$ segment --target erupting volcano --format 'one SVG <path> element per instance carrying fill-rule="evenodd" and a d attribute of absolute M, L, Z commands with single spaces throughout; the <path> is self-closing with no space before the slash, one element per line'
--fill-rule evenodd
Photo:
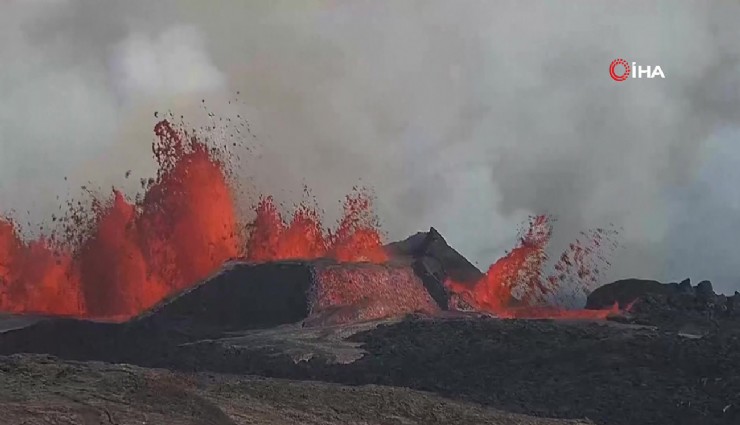
<path fill-rule="evenodd" d="M 333 230 L 324 226 L 316 209 L 304 204 L 298 205 L 289 221 L 284 218 L 270 196 L 262 196 L 254 210 L 255 218 L 244 225 L 237 217 L 228 164 L 219 153 L 196 136 L 164 120 L 156 124 L 153 154 L 159 166 L 157 176 L 144 186 L 145 192 L 133 203 L 116 189 L 108 199 L 95 199 L 90 212 L 70 211 L 62 237 L 53 235 L 29 241 L 23 240 L 15 223 L 8 219 L 0 219 L 0 311 L 98 318 L 129 318 L 151 307 L 168 295 L 186 288 L 211 274 L 228 260 L 239 258 L 254 262 L 265 262 L 278 260 L 330 258 L 338 262 L 360 262 L 383 263 L 389 260 L 373 209 L 371 196 L 359 189 L 346 197 L 342 219 Z M 601 249 L 611 244 L 610 233 L 600 229 L 584 235 L 588 240 L 574 242 L 555 264 L 555 273 L 545 277 L 546 249 L 552 229 L 548 216 L 537 216 L 530 222 L 517 247 L 491 266 L 482 280 L 466 283 L 447 281 L 444 285 L 475 309 L 506 317 L 605 317 L 610 311 L 563 310 L 545 306 L 566 286 L 584 292 L 593 289 L 600 267 L 607 264 Z"/>

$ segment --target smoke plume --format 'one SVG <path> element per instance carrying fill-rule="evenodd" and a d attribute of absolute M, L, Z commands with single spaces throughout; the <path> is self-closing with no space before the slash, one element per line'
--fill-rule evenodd
<path fill-rule="evenodd" d="M 33 225 L 44 222 L 80 185 L 117 186 L 134 193 L 137 184 L 123 175 L 149 176 L 154 171 L 149 148 L 154 111 L 171 110 L 195 125 L 207 121 L 202 100 L 218 116 L 240 117 L 250 122 L 255 138 L 244 135 L 245 142 L 258 147 L 242 167 L 245 180 L 285 201 L 296 201 L 307 183 L 330 218 L 339 214 L 337 201 L 356 183 L 374 187 L 383 224 L 392 240 L 434 225 L 464 254 L 485 267 L 511 245 L 519 222 L 529 214 L 547 212 L 557 216 L 554 250 L 588 227 L 613 225 L 622 228 L 623 248 L 613 260 L 609 279 L 635 276 L 672 280 L 688 277 L 713 280 L 720 291 L 740 290 L 740 262 L 735 261 L 733 230 L 740 230 L 740 198 L 733 182 L 740 115 L 740 6 L 732 2 L 680 1 L 463 1 L 152 1 L 47 0 L 3 2 L 0 12 L 0 206 Z M 663 68 L 666 79 L 632 79 L 618 84 L 609 78 L 607 68 L 615 57 Z"/>

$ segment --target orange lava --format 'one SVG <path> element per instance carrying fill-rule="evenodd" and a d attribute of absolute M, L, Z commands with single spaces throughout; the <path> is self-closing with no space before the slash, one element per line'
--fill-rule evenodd
<path fill-rule="evenodd" d="M 588 238 L 584 241 L 579 239 L 569 245 L 554 266 L 554 273 L 548 276 L 543 275 L 544 268 L 548 259 L 546 249 L 552 234 L 552 225 L 549 216 L 541 215 L 531 218 L 528 228 L 520 237 L 518 245 L 506 255 L 491 265 L 482 279 L 471 284 L 461 283 L 448 280 L 446 286 L 461 297 L 476 310 L 488 312 L 503 318 L 557 318 L 580 319 L 603 319 L 612 314 L 619 313 L 618 306 L 603 310 L 566 309 L 550 306 L 553 297 L 571 292 L 571 296 L 585 295 L 598 284 L 598 277 L 603 268 L 610 266 L 602 248 L 611 249 L 616 248 L 610 237 L 615 233 L 601 228 L 581 234 Z"/>
<path fill-rule="evenodd" d="M 362 192 L 355 192 L 355 194 L 347 196 L 344 205 L 344 213 L 337 230 L 334 234 L 329 236 L 331 242 L 328 251 L 328 255 L 342 262 L 355 262 L 360 261 L 380 263 L 388 260 L 388 255 L 382 247 L 381 236 L 377 230 L 379 226 L 378 220 L 373 213 L 371 198 Z"/>
<path fill-rule="evenodd" d="M 172 293 L 185 288 L 208 276 L 229 259 L 241 257 L 254 261 L 332 257 L 340 261 L 365 261 L 382 262 L 386 260 L 369 196 L 359 191 L 347 197 L 344 216 L 335 232 L 324 229 L 317 213 L 308 207 L 298 206 L 290 222 L 285 222 L 269 197 L 263 198 L 257 207 L 255 219 L 243 233 L 237 219 L 231 188 L 227 180 L 226 165 L 203 142 L 164 120 L 155 125 L 156 140 L 152 150 L 159 166 L 157 178 L 150 182 L 140 202 L 130 202 L 116 189 L 109 200 L 94 199 L 89 231 L 77 238 L 72 234 L 64 235 L 67 242 L 54 244 L 45 239 L 23 242 L 13 221 L 0 219 L 0 311 L 124 319 L 138 314 Z M 85 221 L 78 216 L 79 211 L 71 211 L 72 233 L 79 232 Z"/>
<path fill-rule="evenodd" d="M 501 318 L 514 319 L 514 318 L 529 319 L 594 319 L 603 320 L 610 316 L 622 313 L 617 303 L 607 309 L 594 310 L 580 309 L 566 309 L 548 306 L 511 307 L 494 314 Z"/>
<path fill-rule="evenodd" d="M 245 225 L 239 223 L 227 164 L 218 152 L 190 133 L 164 120 L 156 124 L 153 154 L 159 166 L 157 176 L 146 184 L 144 193 L 133 203 L 116 189 L 108 199 L 95 198 L 90 212 L 71 205 L 64 235 L 28 241 L 21 238 L 15 222 L 0 218 L 0 311 L 124 320 L 146 310 L 167 296 L 194 284 L 215 271 L 226 261 L 237 257 L 256 262 L 290 259 L 312 259 L 326 257 L 342 262 L 384 263 L 388 260 L 370 196 L 358 188 L 346 198 L 342 217 L 334 230 L 325 228 L 316 209 L 304 204 L 298 206 L 288 221 L 283 217 L 270 196 L 262 197 L 256 207 L 253 221 Z M 551 276 L 542 276 L 547 260 L 545 250 L 553 231 L 547 216 L 538 216 L 531 220 L 517 247 L 490 266 L 484 278 L 473 284 L 447 282 L 448 287 L 476 309 L 505 317 L 603 318 L 617 309 L 599 311 L 567 310 L 550 307 L 552 297 L 569 287 L 581 295 L 596 284 L 600 265 L 607 264 L 601 249 L 609 246 L 609 233 L 600 228 L 585 235 L 585 242 L 577 240 L 558 258 Z M 337 277 L 350 282 L 366 282 L 357 286 L 357 298 L 374 285 L 363 277 L 348 281 L 340 272 Z M 366 307 L 378 314 L 389 306 Z M 389 283 L 389 294 L 398 289 Z M 395 304 L 403 298 L 393 294 Z"/>
<path fill-rule="evenodd" d="M 344 206 L 344 214 L 335 232 L 324 231 L 317 212 L 305 205 L 299 205 L 289 223 L 284 220 L 271 197 L 263 197 L 257 206 L 255 219 L 250 226 L 252 230 L 247 242 L 247 259 L 254 261 L 266 261 L 297 258 L 308 259 L 327 257 L 342 262 L 367 262 L 382 263 L 388 260 L 378 228 L 377 220 L 373 214 L 371 198 L 363 192 L 357 190 L 352 194 L 347 196 Z"/>
<path fill-rule="evenodd" d="M 12 222 L 0 220 L 0 285 L 0 310 L 19 312 L 36 310 L 65 315 L 77 314 L 84 309 L 84 301 L 79 292 L 79 283 L 78 276 L 72 272 L 72 257 L 67 252 L 55 252 L 47 240 L 42 239 L 25 243 L 20 239 Z"/>

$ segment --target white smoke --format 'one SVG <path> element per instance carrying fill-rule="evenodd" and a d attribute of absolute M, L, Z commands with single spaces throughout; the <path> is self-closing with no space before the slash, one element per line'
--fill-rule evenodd
<path fill-rule="evenodd" d="M 375 187 L 382 221 L 393 239 L 434 225 L 463 253 L 485 266 L 511 246 L 517 225 L 527 214 L 549 212 L 558 215 L 554 250 L 570 240 L 581 230 L 611 223 L 622 228 L 625 247 L 615 259 L 610 278 L 640 276 L 660 279 L 709 278 L 724 291 L 737 288 L 740 271 L 726 236 L 737 220 L 723 176 L 734 164 L 713 161 L 720 151 L 726 158 L 738 149 L 728 141 L 721 152 L 712 139 L 737 140 L 737 132 L 719 130 L 738 126 L 740 95 L 740 53 L 739 6 L 731 2 L 665 1 L 642 3 L 627 1 L 405 1 L 324 1 L 174 2 L 68 0 L 54 5 L 18 1 L 0 4 L 0 58 L 5 65 L 0 70 L 0 207 L 39 211 L 38 221 L 55 205 L 54 196 L 87 179 L 103 185 L 127 185 L 122 173 L 132 167 L 136 176 L 153 172 L 148 150 L 154 111 L 172 110 L 197 123 L 202 98 L 219 114 L 240 114 L 256 126 L 261 155 L 247 167 L 255 184 L 288 200 L 307 183 L 332 219 L 338 213 L 338 200 L 358 182 Z M 606 68 L 615 57 L 662 67 L 667 79 L 611 82 Z M 228 104 L 238 90 L 240 103 Z"/>
<path fill-rule="evenodd" d="M 121 98 L 146 97 L 157 99 L 201 93 L 211 93 L 224 87 L 225 82 L 223 76 L 210 61 L 206 51 L 201 33 L 193 26 L 174 26 L 152 37 L 141 33 L 130 34 L 114 51 L 112 63 L 112 73 L 118 94 Z"/>

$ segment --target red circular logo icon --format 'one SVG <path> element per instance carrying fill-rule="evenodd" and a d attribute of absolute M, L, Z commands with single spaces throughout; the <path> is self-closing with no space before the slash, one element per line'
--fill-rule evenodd
<path fill-rule="evenodd" d="M 619 58 L 612 61 L 609 68 L 609 72 L 610 76 L 614 81 L 621 82 L 626 80 L 629 76 L 631 71 L 628 62 L 621 58 Z M 618 75 L 615 70 L 619 65 L 623 66 L 624 70 L 622 74 Z"/>

